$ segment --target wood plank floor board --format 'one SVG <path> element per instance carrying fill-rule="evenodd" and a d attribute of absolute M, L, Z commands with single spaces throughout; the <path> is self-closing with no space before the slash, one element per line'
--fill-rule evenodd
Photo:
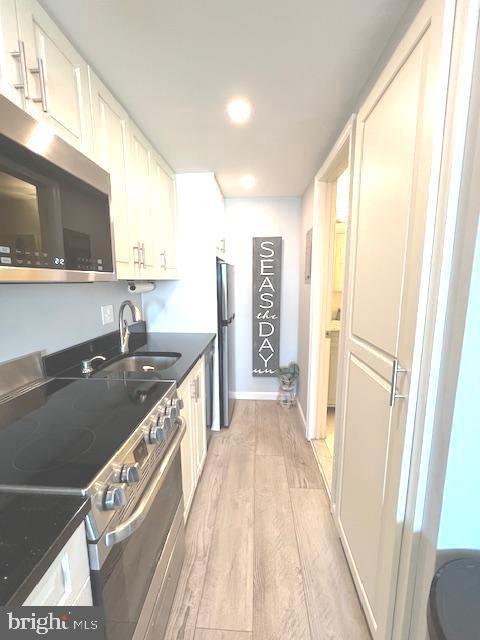
<path fill-rule="evenodd" d="M 253 638 L 265 640 L 311 640 L 300 561 L 298 551 L 287 479 L 283 457 L 267 456 L 261 458 L 257 456 L 255 475 L 255 544 Z"/>
<path fill-rule="evenodd" d="M 310 444 L 306 439 L 301 424 L 297 408 L 286 409 L 276 404 L 279 428 L 281 435 L 287 476 L 290 487 L 301 488 L 313 488 L 320 489 L 323 485 L 318 466 Z"/>
<path fill-rule="evenodd" d="M 195 636 L 195 640 L 252 640 L 252 634 L 249 632 L 245 632 L 231 631 L 221 630 L 205 629 L 197 628 Z"/>
<path fill-rule="evenodd" d="M 235 417 L 230 428 L 230 444 L 228 458 L 222 481 L 222 490 L 218 506 L 212 542 L 214 553 L 210 554 L 197 621 L 197 628 L 218 629 L 237 631 L 252 631 L 253 583 L 253 521 L 255 434 L 255 412 L 252 408 L 252 404 L 244 401 L 238 405 Z"/>
<path fill-rule="evenodd" d="M 186 552 L 183 567 L 164 640 L 193 640 L 195 632 L 196 621 L 200 602 L 211 544 L 219 497 L 222 485 L 223 473 L 227 457 L 228 437 L 228 432 L 221 432 L 212 436 L 202 476 L 191 509 L 186 528 Z"/>
<path fill-rule="evenodd" d="M 355 590 L 345 557 L 330 512 L 329 503 L 324 490 L 291 489 L 290 491 L 302 565 L 308 612 L 312 631 L 312 637 L 316 640 L 370 640 L 370 635 Z"/>
<path fill-rule="evenodd" d="M 276 403 L 272 401 L 255 401 L 256 418 L 255 422 L 256 432 L 256 455 L 267 455 L 282 456 L 283 452 L 281 436 L 278 421 L 278 415 L 276 409 Z"/>

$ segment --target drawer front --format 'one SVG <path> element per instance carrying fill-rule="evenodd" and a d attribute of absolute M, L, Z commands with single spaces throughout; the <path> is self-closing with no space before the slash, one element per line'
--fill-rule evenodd
<path fill-rule="evenodd" d="M 87 581 L 90 586 L 89 576 L 90 575 L 84 522 L 83 521 L 56 558 L 50 567 L 23 604 L 27 606 L 60 606 L 73 604 L 84 588 Z"/>

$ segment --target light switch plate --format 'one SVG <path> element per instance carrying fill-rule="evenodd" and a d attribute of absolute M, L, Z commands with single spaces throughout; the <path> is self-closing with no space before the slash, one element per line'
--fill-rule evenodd
<path fill-rule="evenodd" d="M 102 324 L 105 325 L 109 324 L 114 322 L 114 316 L 113 305 L 106 305 L 101 307 L 102 320 Z"/>

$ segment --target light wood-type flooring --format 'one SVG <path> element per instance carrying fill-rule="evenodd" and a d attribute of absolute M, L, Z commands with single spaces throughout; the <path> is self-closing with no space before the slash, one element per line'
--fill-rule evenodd
<path fill-rule="evenodd" d="M 305 440 L 296 409 L 284 409 L 272 401 L 237 401 L 232 426 L 212 437 L 205 466 L 191 510 L 186 529 L 186 556 L 166 634 L 167 640 L 366 640 L 370 638 L 329 508 L 329 504 L 311 445 Z"/>

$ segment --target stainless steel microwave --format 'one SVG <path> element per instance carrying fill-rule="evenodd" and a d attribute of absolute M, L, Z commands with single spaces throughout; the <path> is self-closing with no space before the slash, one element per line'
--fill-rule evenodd
<path fill-rule="evenodd" d="M 0 282 L 84 282 L 115 279 L 114 257 L 110 211 L 110 175 L 85 156 L 53 133 L 50 128 L 35 120 L 4 97 L 0 95 Z"/>

